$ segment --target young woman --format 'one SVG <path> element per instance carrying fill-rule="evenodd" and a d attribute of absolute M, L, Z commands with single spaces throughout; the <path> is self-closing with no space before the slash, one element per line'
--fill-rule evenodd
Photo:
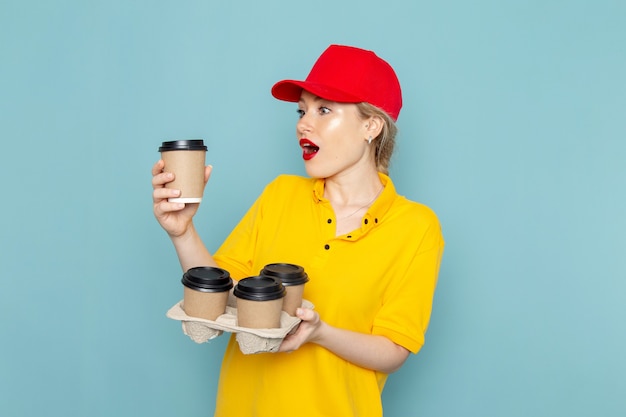
<path fill-rule="evenodd" d="M 303 296 L 316 307 L 298 309 L 297 316 L 302 320 L 296 332 L 286 337 L 278 352 L 243 356 L 232 336 L 222 363 L 215 416 L 382 416 L 381 395 L 387 376 L 401 367 L 410 353 L 416 353 L 424 343 L 444 242 L 437 217 L 429 208 L 398 195 L 388 174 L 388 167 L 395 141 L 397 119 L 402 105 L 400 84 L 392 67 L 373 52 L 348 46 L 332 45 L 321 54 L 305 81 L 285 80 L 273 85 L 272 94 L 278 99 L 297 103 L 296 139 L 302 148 L 302 156 L 309 178 L 282 174 L 270 183 L 214 255 L 208 252 L 192 222 L 199 205 L 171 203 L 166 199 L 177 196 L 178 191 L 164 188 L 174 175 L 163 171 L 163 161 L 153 166 L 154 214 L 173 242 L 183 269 L 204 265 L 218 266 L 229 271 L 235 280 L 257 275 L 266 263 L 285 262 L 303 266 L 309 277 Z M 206 168 L 206 181 L 210 175 L 211 167 Z"/>

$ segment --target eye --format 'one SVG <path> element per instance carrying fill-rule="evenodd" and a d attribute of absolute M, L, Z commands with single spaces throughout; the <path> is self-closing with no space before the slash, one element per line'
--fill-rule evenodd
<path fill-rule="evenodd" d="M 318 110 L 320 114 L 324 115 L 325 114 L 329 114 L 331 111 L 328 107 L 322 106 L 318 109 Z"/>
<path fill-rule="evenodd" d="M 298 118 L 302 118 L 304 116 L 305 112 L 305 111 L 301 109 L 297 109 L 296 111 L 298 115 Z"/>

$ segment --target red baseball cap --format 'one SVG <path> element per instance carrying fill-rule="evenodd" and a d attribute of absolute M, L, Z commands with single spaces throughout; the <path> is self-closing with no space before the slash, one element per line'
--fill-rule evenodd
<path fill-rule="evenodd" d="M 289 80 L 283 80 L 276 83 L 271 90 L 273 96 L 280 100 L 291 102 L 298 102 L 302 91 L 305 90 L 317 96 L 327 100 L 345 103 L 355 103 L 366 102 L 383 110 L 396 122 L 402 106 L 401 88 L 394 70 L 388 63 L 371 51 L 349 46 L 337 45 L 331 45 L 322 54 L 315 63 L 305 81 Z"/>

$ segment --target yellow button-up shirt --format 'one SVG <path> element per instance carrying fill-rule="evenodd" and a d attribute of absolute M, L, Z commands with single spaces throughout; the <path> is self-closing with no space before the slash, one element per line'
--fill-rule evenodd
<path fill-rule="evenodd" d="M 335 236 L 335 216 L 330 202 L 324 198 L 324 180 L 284 175 L 277 178 L 268 186 L 215 254 L 216 261 L 236 279 L 257 275 L 266 264 L 280 262 L 291 263 L 303 266 L 309 277 L 303 297 L 313 303 L 322 320 L 333 326 L 353 331 L 384 336 L 414 353 L 422 347 L 431 312 L 432 303 L 444 242 L 437 217 L 429 208 L 398 195 L 390 178 L 380 173 L 384 189 L 362 219 L 360 228 L 341 236 Z M 357 366 L 314 344 L 308 344 L 291 353 L 268 353 L 243 356 L 232 336 L 222 364 L 215 416 L 224 417 L 272 416 L 382 416 L 382 409 L 380 397 L 387 375 Z"/>

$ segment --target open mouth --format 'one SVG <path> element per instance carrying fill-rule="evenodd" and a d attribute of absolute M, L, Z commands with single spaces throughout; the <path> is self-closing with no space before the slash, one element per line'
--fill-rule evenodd
<path fill-rule="evenodd" d="M 307 139 L 301 139 L 299 143 L 303 151 L 303 159 L 308 160 L 312 159 L 316 154 L 319 150 L 319 147 L 314 144 L 314 143 Z"/>

